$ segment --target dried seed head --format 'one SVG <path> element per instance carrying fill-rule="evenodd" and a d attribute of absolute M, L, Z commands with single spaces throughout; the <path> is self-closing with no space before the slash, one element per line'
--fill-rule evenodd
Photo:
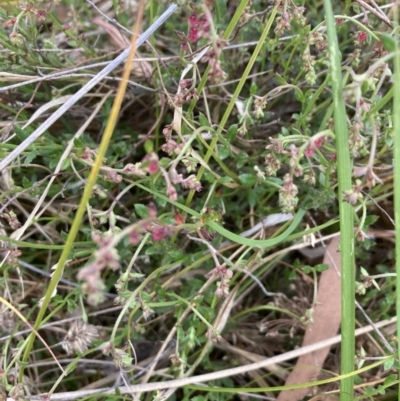
<path fill-rule="evenodd" d="M 0 306 L 0 325 L 1 329 L 5 332 L 10 333 L 14 330 L 16 323 L 14 312 L 2 304 Z"/>
<path fill-rule="evenodd" d="M 97 338 L 99 335 L 97 328 L 80 320 L 75 320 L 61 344 L 64 349 L 69 355 L 75 352 L 83 353 L 88 349 L 91 344 L 93 339 Z"/>

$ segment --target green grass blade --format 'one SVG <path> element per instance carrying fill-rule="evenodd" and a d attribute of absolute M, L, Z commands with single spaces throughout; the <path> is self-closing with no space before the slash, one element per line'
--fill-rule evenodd
<path fill-rule="evenodd" d="M 337 161 L 339 192 L 338 196 L 339 202 L 341 239 L 341 256 L 342 272 L 341 276 L 342 288 L 342 334 L 341 357 L 341 374 L 346 375 L 354 370 L 355 342 L 354 332 L 355 328 L 355 284 L 354 261 L 354 242 L 353 209 L 349 203 L 343 201 L 343 191 L 351 189 L 351 175 L 352 169 L 350 155 L 345 105 L 343 97 L 341 66 L 341 56 L 339 48 L 331 2 L 328 0 L 324 0 L 324 4 L 327 26 L 331 72 L 331 84 L 333 93 L 334 113 L 334 123 L 336 139 Z M 340 401 L 349 401 L 353 399 L 353 391 L 354 379 L 352 375 L 342 380 L 340 388 L 341 392 Z"/>

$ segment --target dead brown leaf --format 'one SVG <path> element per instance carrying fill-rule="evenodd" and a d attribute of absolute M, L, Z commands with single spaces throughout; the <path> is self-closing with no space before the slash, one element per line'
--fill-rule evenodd
<path fill-rule="evenodd" d="M 130 43 L 128 39 L 124 36 L 122 34 L 118 28 L 103 20 L 99 17 L 95 17 L 92 22 L 101 27 L 106 31 L 113 41 L 121 50 L 125 50 L 129 45 Z"/>
<path fill-rule="evenodd" d="M 110 37 L 114 43 L 118 46 L 120 50 L 124 50 L 130 45 L 130 41 L 123 35 L 117 27 L 103 20 L 99 17 L 95 17 L 92 22 L 99 26 L 103 28 Z M 132 71 L 135 76 L 144 76 L 149 79 L 152 75 L 152 68 L 150 63 L 146 61 L 134 61 L 132 65 Z M 136 55 L 139 55 L 138 51 Z"/>
<path fill-rule="evenodd" d="M 329 269 L 322 273 L 318 285 L 317 304 L 314 308 L 313 319 L 315 321 L 307 326 L 302 346 L 306 346 L 331 337 L 336 335 L 340 325 L 341 311 L 341 287 L 340 278 L 337 272 L 340 268 L 340 254 L 337 250 L 340 237 L 338 236 L 332 239 L 326 250 L 324 258 L 324 263 L 329 265 Z M 285 384 L 290 385 L 308 382 L 316 379 L 326 358 L 330 348 L 331 347 L 327 347 L 302 356 L 298 360 L 295 367 L 288 377 Z M 277 401 L 293 401 L 300 400 L 309 392 L 309 388 L 299 388 L 299 389 L 283 391 L 279 394 Z"/>

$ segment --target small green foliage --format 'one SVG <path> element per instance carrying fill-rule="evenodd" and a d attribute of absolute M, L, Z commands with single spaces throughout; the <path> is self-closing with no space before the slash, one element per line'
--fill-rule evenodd
<path fill-rule="evenodd" d="M 249 187 L 253 186 L 256 182 L 256 178 L 255 175 L 251 174 L 241 174 L 239 177 L 240 182 L 242 183 L 244 187 Z"/>
<path fill-rule="evenodd" d="M 318 264 L 314 266 L 315 271 L 321 273 L 324 271 L 328 270 L 329 269 L 329 265 L 325 264 Z"/>
<path fill-rule="evenodd" d="M 145 218 L 149 217 L 149 213 L 148 208 L 146 205 L 140 204 L 135 204 L 134 207 L 136 214 L 141 218 Z"/>

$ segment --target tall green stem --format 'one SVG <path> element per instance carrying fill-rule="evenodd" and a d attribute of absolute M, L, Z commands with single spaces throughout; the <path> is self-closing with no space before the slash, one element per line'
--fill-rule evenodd
<path fill-rule="evenodd" d="M 339 202 L 341 240 L 340 244 L 341 258 L 342 320 L 341 369 L 341 375 L 354 371 L 355 341 L 354 331 L 355 327 L 355 283 L 354 260 L 354 243 L 353 208 L 349 203 L 344 201 L 343 196 L 344 190 L 351 190 L 351 179 L 352 165 L 350 156 L 348 130 L 345 105 L 343 97 L 343 89 L 341 67 L 341 59 L 332 8 L 330 0 L 324 0 L 324 4 L 327 26 L 331 72 L 331 80 L 334 108 L 334 122 L 336 141 L 339 192 L 338 196 Z M 350 376 L 341 381 L 340 392 L 340 401 L 351 401 L 353 397 L 354 376 Z"/>
<path fill-rule="evenodd" d="M 393 115 L 394 137 L 394 206 L 395 228 L 396 231 L 395 240 L 396 270 L 396 303 L 397 325 L 397 337 L 400 338 L 400 266 L 400 181 L 400 111 L 400 59 L 399 36 L 396 31 L 394 43 L 395 42 L 394 73 Z M 397 23 L 399 18 L 398 9 L 395 5 L 394 16 Z M 397 357 L 400 358 L 400 348 L 398 344 L 397 349 Z M 398 393 L 398 400 L 400 401 L 400 387 Z"/>

